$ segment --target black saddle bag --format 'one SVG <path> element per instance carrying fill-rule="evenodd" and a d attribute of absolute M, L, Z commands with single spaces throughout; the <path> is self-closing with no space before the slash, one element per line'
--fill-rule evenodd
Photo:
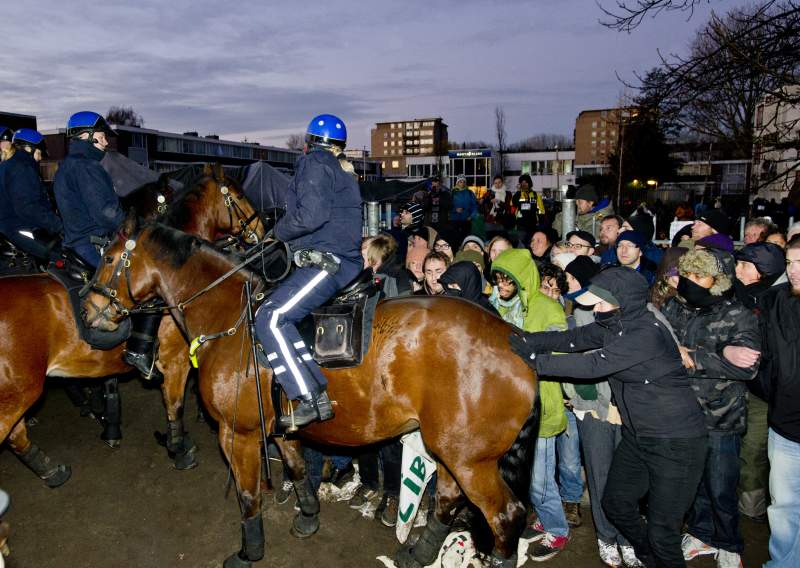
<path fill-rule="evenodd" d="M 367 303 L 369 299 L 365 294 L 350 302 L 323 306 L 312 312 L 314 327 L 314 349 L 315 359 L 320 365 L 330 368 L 339 368 L 356 366 L 360 364 L 363 358 L 365 348 L 364 341 L 364 316 Z"/>

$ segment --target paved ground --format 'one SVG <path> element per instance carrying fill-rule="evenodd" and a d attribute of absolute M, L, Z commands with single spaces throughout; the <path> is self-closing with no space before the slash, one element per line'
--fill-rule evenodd
<path fill-rule="evenodd" d="M 183 473 L 173 470 L 164 450 L 155 444 L 152 431 L 164 428 L 165 421 L 158 391 L 144 389 L 136 379 L 123 385 L 124 438 L 121 449 L 111 450 L 98 439 L 99 427 L 91 419 L 81 419 L 60 388 L 52 388 L 34 413 L 39 424 L 31 428 L 32 439 L 56 459 L 72 464 L 73 478 L 60 489 L 49 490 L 7 450 L 0 453 L 0 486 L 12 495 L 12 509 L 6 518 L 12 525 L 11 556 L 7 561 L 7 568 L 89 567 L 216 567 L 239 546 L 239 514 L 233 490 L 227 491 L 227 468 L 216 445 L 216 438 L 206 424 L 187 423 L 200 448 L 200 467 Z M 342 503 L 323 503 L 320 532 L 312 538 L 301 542 L 288 535 L 293 511 L 290 505 L 276 506 L 267 495 L 265 515 L 267 555 L 257 566 L 304 568 L 382 566 L 375 558 L 392 553 L 397 545 L 392 530 L 362 516 Z M 555 567 L 600 567 L 589 512 L 584 510 L 585 525 L 574 531 L 568 550 L 546 564 Z M 747 542 L 744 566 L 759 567 L 767 558 L 768 527 L 744 522 L 743 529 Z M 714 566 L 714 561 L 708 558 L 690 563 L 691 568 Z"/>

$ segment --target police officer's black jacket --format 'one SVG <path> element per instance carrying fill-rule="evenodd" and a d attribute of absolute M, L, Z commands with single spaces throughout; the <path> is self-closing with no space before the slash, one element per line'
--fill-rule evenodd
<path fill-rule="evenodd" d="M 58 169 L 54 184 L 54 191 L 58 207 L 63 219 L 65 237 L 64 244 L 70 247 L 90 243 L 90 236 L 102 237 L 112 234 L 122 223 L 124 216 L 110 176 L 99 162 L 104 154 L 87 141 L 81 140 L 71 140 L 69 148 L 69 153 Z"/>
<path fill-rule="evenodd" d="M 608 378 L 624 426 L 638 436 L 665 438 L 679 438 L 700 437 L 706 434 L 702 411 L 692 390 L 676 344 L 668 329 L 646 309 L 648 289 L 645 278 L 632 269 L 621 267 L 604 270 L 592 279 L 592 284 L 609 291 L 620 302 L 620 318 L 607 326 L 597 322 L 568 331 L 526 334 L 526 339 L 536 354 L 535 365 L 538 373 L 545 376 L 564 377 L 575 379 Z M 590 353 L 576 353 L 593 349 Z"/>
<path fill-rule="evenodd" d="M 278 220 L 275 227 L 275 236 L 290 245 L 292 251 L 309 248 L 332 253 L 349 261 L 361 262 L 360 249 L 362 234 L 362 202 L 359 187 L 353 175 L 344 171 L 332 152 L 322 149 L 316 149 L 298 159 L 295 175 L 286 192 L 285 215 Z"/>
<path fill-rule="evenodd" d="M 38 164 L 30 153 L 19 149 L 12 157 L 0 166 L 0 226 L 0 232 L 7 235 L 19 230 L 43 229 L 55 236 L 62 231 L 62 222 L 53 210 L 39 175 Z"/>

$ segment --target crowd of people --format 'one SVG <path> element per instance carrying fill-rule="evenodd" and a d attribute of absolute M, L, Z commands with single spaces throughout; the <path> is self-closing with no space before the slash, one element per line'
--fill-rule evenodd
<path fill-rule="evenodd" d="M 385 296 L 422 295 L 458 296 L 491 311 L 520 330 L 511 345 L 539 374 L 542 412 L 530 491 L 533 512 L 524 535 L 536 542 L 530 552 L 533 561 L 547 561 L 568 547 L 571 529 L 584 523 L 580 503 L 587 488 L 600 560 L 608 566 L 681 566 L 698 556 L 713 555 L 719 567 L 742 566 L 741 516 L 771 524 L 768 567 L 800 565 L 800 509 L 796 490 L 800 481 L 800 387 L 794 362 L 800 351 L 800 247 L 800 225 L 791 226 L 787 235 L 768 218 L 754 218 L 746 224 L 743 246 L 737 248 L 731 235 L 733 225 L 720 208 L 707 208 L 666 247 L 654 244 L 654 219 L 645 205 L 626 218 L 614 213 L 611 202 L 590 186 L 576 188 L 576 227 L 560 235 L 561 218 L 546 211 L 528 176 L 522 175 L 516 193 L 506 189 L 501 177 L 480 201 L 460 177 L 451 193 L 438 180 L 401 207 L 390 230 L 362 241 L 362 260 L 383 280 Z M 362 457 L 368 475 L 350 503 L 355 509 L 380 496 L 379 467 L 383 465 L 384 492 L 379 509 L 383 524 L 395 524 L 400 471 L 397 446 Z M 350 477 L 353 467 L 347 459 L 333 463 L 332 481 Z"/>
<path fill-rule="evenodd" d="M 533 511 L 524 535 L 534 541 L 532 560 L 547 561 L 568 547 L 571 529 L 582 524 L 581 497 L 588 488 L 599 557 L 607 566 L 681 566 L 697 556 L 713 555 L 719 567 L 742 566 L 741 516 L 770 524 L 769 568 L 800 566 L 800 316 L 800 223 L 784 229 L 768 217 L 754 217 L 745 225 L 743 246 L 735 247 L 731 222 L 721 208 L 705 207 L 682 213 L 694 217 L 665 247 L 654 244 L 655 218 L 644 204 L 626 217 L 615 214 L 611 201 L 588 184 L 575 190 L 575 225 L 564 231 L 562 214 L 548 211 L 528 175 L 519 176 L 517 191 L 507 189 L 500 175 L 480 200 L 460 176 L 451 192 L 437 179 L 400 208 L 388 231 L 361 241 L 361 262 L 357 255 L 360 208 L 358 188 L 341 154 L 347 138 L 343 123 L 333 115 L 319 115 L 308 125 L 308 150 L 289 189 L 287 212 L 275 228 L 279 237 L 298 246 L 322 247 L 332 262 L 301 267 L 271 295 L 257 315 L 259 336 L 278 380 L 299 404 L 285 426 L 299 426 L 333 416 L 323 378 L 292 325 L 349 281 L 362 266 L 373 270 L 387 298 L 409 295 L 454 296 L 472 302 L 514 326 L 510 345 L 538 374 L 541 415 L 529 494 Z M 93 237 L 113 233 L 123 217 L 110 180 L 100 164 L 111 130 L 96 113 L 78 113 L 69 120 L 70 151 L 54 182 L 60 217 L 53 213 L 35 166 L 44 149 L 42 135 L 34 131 L 0 129 L 0 198 L 6 205 L 0 214 L 0 231 L 19 248 L 40 259 L 51 257 L 54 238 L 92 267 L 100 260 Z M 356 509 L 380 498 L 380 520 L 389 527 L 396 524 L 400 483 L 401 451 L 397 442 L 357 455 L 361 485 L 349 504 Z M 126 360 L 149 378 L 155 370 L 151 331 L 142 342 L 129 341 Z M 354 476 L 352 458 L 334 455 L 327 478 L 339 484 Z M 322 455 L 308 449 L 309 472 L 318 483 L 323 476 Z M 287 351 L 286 336 L 299 354 Z M 337 230 L 349 227 L 345 241 Z"/>

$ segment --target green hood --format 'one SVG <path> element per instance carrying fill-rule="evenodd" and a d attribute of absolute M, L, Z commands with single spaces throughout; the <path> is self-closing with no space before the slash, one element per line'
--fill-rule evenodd
<path fill-rule="evenodd" d="M 539 291 L 541 279 L 537 268 L 528 250 L 524 249 L 507 249 L 500 254 L 491 265 L 491 272 L 501 272 L 514 280 L 525 312 L 524 331 L 535 332 L 550 330 L 554 327 L 561 329 L 566 329 L 566 320 L 563 310 L 559 304 Z"/>

